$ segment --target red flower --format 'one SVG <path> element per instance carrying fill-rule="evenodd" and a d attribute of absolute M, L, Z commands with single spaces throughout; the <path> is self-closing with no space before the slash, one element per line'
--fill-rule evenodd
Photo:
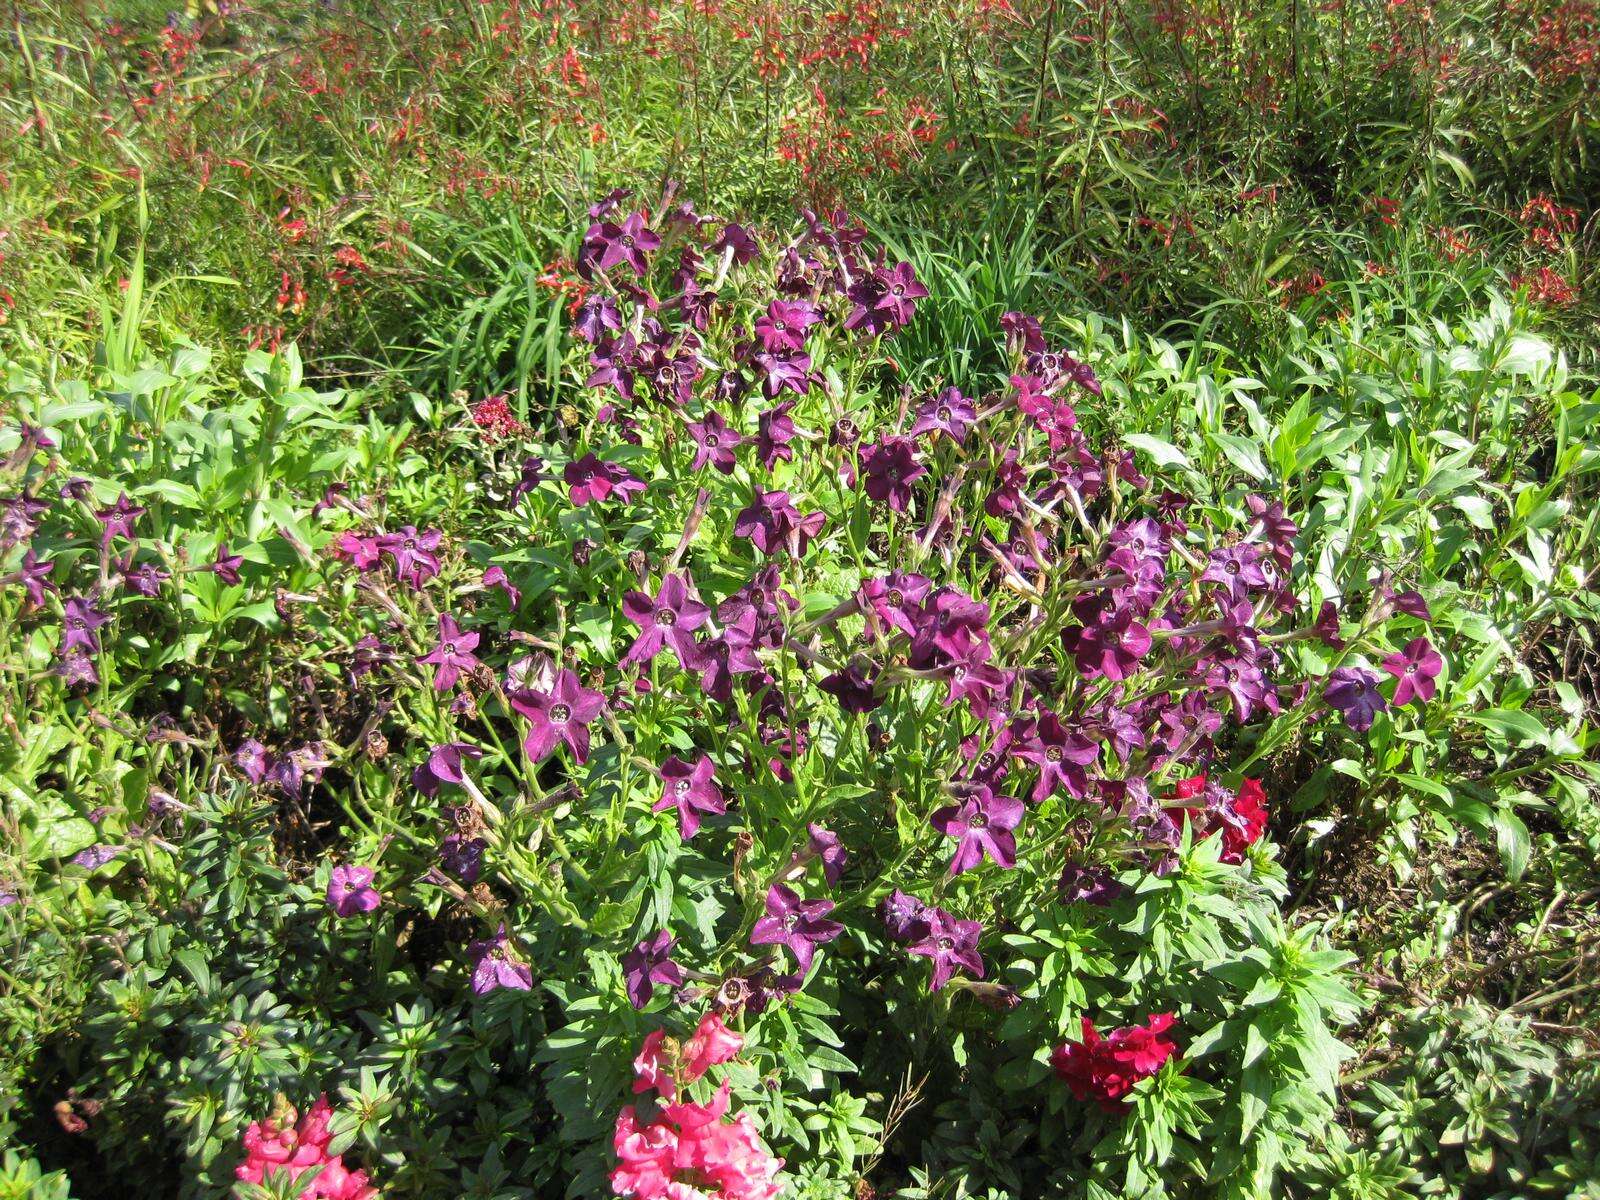
<path fill-rule="evenodd" d="M 1177 1052 L 1177 1045 L 1164 1035 L 1177 1022 L 1171 1013 L 1151 1015 L 1145 1025 L 1117 1028 L 1102 1038 L 1089 1017 L 1082 1017 L 1082 1041 L 1064 1043 L 1052 1052 L 1051 1063 L 1058 1076 L 1065 1081 L 1080 1101 L 1096 1100 L 1109 1111 L 1117 1111 L 1125 1106 L 1125 1098 L 1139 1080 L 1152 1076 Z"/>

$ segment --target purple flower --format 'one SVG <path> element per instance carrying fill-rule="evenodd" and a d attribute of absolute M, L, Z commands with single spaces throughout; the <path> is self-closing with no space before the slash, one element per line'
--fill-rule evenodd
<path fill-rule="evenodd" d="M 1231 546 L 1220 547 L 1212 551 L 1207 567 L 1201 577 L 1202 581 L 1222 584 L 1227 587 L 1235 599 L 1247 599 L 1250 590 L 1266 586 L 1267 579 L 1260 562 L 1261 556 L 1259 547 L 1246 543 Z"/>
<path fill-rule="evenodd" d="M 531 455 L 524 458 L 519 467 L 519 477 L 517 483 L 512 486 L 508 498 L 514 502 L 533 492 L 544 479 L 545 462 L 537 456 Z"/>
<path fill-rule="evenodd" d="M 1002 315 L 1000 324 L 1012 353 L 1023 351 L 1030 353 L 1041 353 L 1047 348 L 1038 318 L 1015 311 L 1008 311 Z"/>
<path fill-rule="evenodd" d="M 861 329 L 872 337 L 907 325 L 915 314 L 915 301 L 928 295 L 927 289 L 916 280 L 914 270 L 909 263 L 902 262 L 891 268 L 879 268 L 869 275 L 864 275 L 849 288 L 847 294 L 854 306 L 844 323 L 846 329 Z"/>
<path fill-rule="evenodd" d="M 798 553 L 803 554 L 810 539 L 819 533 L 826 519 L 821 512 L 811 512 L 802 517 L 785 490 L 758 491 L 752 503 L 737 514 L 733 530 L 735 537 L 749 538 L 760 551 L 769 554 L 782 547 L 795 534 Z"/>
<path fill-rule="evenodd" d="M 1390 703 L 1395 707 L 1403 707 L 1416 698 L 1426 702 L 1436 695 L 1435 681 L 1442 669 L 1444 661 L 1426 637 L 1419 637 L 1411 641 L 1400 651 L 1383 660 L 1381 667 L 1398 680 Z"/>
<path fill-rule="evenodd" d="M 753 945 L 779 945 L 787 948 L 794 957 L 802 976 L 809 971 L 816 947 L 838 937 L 845 928 L 837 922 L 825 919 L 834 907 L 833 902 L 825 899 L 803 901 L 789 887 L 775 883 L 769 890 L 766 899 L 766 916 L 757 921 L 749 938 Z"/>
<path fill-rule="evenodd" d="M 106 509 L 97 510 L 94 515 L 103 527 L 103 541 L 108 543 L 115 537 L 134 538 L 134 523 L 147 512 L 146 508 L 135 505 L 125 493 L 120 495 L 114 505 Z"/>
<path fill-rule="evenodd" d="M 260 784 L 264 782 L 273 767 L 273 756 L 260 742 L 252 738 L 242 742 L 233 753 L 233 765 L 253 784 Z"/>
<path fill-rule="evenodd" d="M 730 222 L 725 224 L 709 248 L 712 253 L 727 256 L 733 264 L 742 265 L 752 262 L 759 252 L 759 245 L 751 231 L 741 225 Z"/>
<path fill-rule="evenodd" d="M 861 665 L 853 660 L 843 670 L 829 674 L 818 683 L 821 690 L 837 698 L 842 711 L 859 714 L 870 712 L 883 705 L 883 698 L 877 694 L 875 681 L 867 676 Z"/>
<path fill-rule="evenodd" d="M 480 997 L 500 988 L 524 991 L 532 990 L 531 966 L 514 957 L 505 927 L 503 923 L 493 938 L 475 941 L 469 947 L 469 954 L 474 960 L 471 981 L 472 991 Z"/>
<path fill-rule="evenodd" d="M 54 560 L 41 561 L 31 546 L 25 553 L 20 569 L 0 579 L 0 583 L 21 582 L 27 594 L 29 607 L 38 607 L 44 604 L 46 592 L 55 590 L 48 578 L 55 566 Z"/>
<path fill-rule="evenodd" d="M 1080 901 L 1100 907 L 1107 906 L 1124 894 L 1127 890 L 1106 867 L 1092 867 L 1070 862 L 1063 869 L 1058 885 L 1062 900 L 1069 903 Z"/>
<path fill-rule="evenodd" d="M 1131 612 L 1123 610 L 1083 629 L 1073 650 L 1075 662 L 1080 672 L 1088 679 L 1103 678 L 1115 681 L 1125 680 L 1136 671 L 1140 662 L 1151 649 L 1152 637 L 1148 627 L 1136 620 Z"/>
<path fill-rule="evenodd" d="M 810 355 L 800 351 L 792 351 L 784 354 L 757 353 L 754 357 L 754 363 L 761 373 L 764 392 L 768 399 L 775 399 L 781 392 L 788 390 L 804 396 L 812 382 Z"/>
<path fill-rule="evenodd" d="M 1015 798 L 996 794 L 986 785 L 977 784 L 960 803 L 937 810 L 930 819 L 932 826 L 945 836 L 957 839 L 959 845 L 948 869 L 953 876 L 979 865 L 986 855 L 1002 869 L 1014 868 L 1016 847 L 1013 831 L 1022 818 L 1025 805 Z"/>
<path fill-rule="evenodd" d="M 778 461 L 793 461 L 794 454 L 790 444 L 796 436 L 796 428 L 789 414 L 796 403 L 792 400 L 787 400 L 758 415 L 756 446 L 758 458 L 766 469 L 771 470 Z"/>
<path fill-rule="evenodd" d="M 230 553 L 228 543 L 224 541 L 218 544 L 209 568 L 225 585 L 236 586 L 241 582 L 239 570 L 243 562 L 242 556 Z"/>
<path fill-rule="evenodd" d="M 308 782 L 314 785 L 320 780 L 323 770 L 331 763 L 321 742 L 312 742 L 292 749 L 272 764 L 272 774 L 275 781 L 284 792 L 295 799 L 300 799 L 303 785 Z"/>
<path fill-rule="evenodd" d="M 686 671 L 698 670 L 699 652 L 692 634 L 709 620 L 710 611 L 705 605 L 690 597 L 683 576 L 670 574 L 663 578 L 658 594 L 654 599 L 642 591 L 628 591 L 622 602 L 623 611 L 629 620 L 640 627 L 640 633 L 622 661 L 624 665 L 651 661 L 664 647 L 671 647 Z"/>
<path fill-rule="evenodd" d="M 825 880 L 830 886 L 837 885 L 848 863 L 848 852 L 837 835 L 816 823 L 809 823 L 808 828 L 808 847 L 810 852 L 821 860 Z"/>
<path fill-rule="evenodd" d="M 1377 688 L 1382 676 L 1358 667 L 1342 667 L 1334 670 L 1329 677 L 1329 683 L 1324 692 L 1324 698 L 1329 705 L 1339 710 L 1348 726 L 1359 733 L 1371 729 L 1375 716 L 1388 705 Z"/>
<path fill-rule="evenodd" d="M 443 533 L 435 528 L 420 532 L 414 526 L 406 525 L 395 533 L 380 536 L 375 541 L 376 548 L 390 555 L 394 562 L 396 578 L 412 587 L 419 587 L 438 574 L 441 566 L 437 552 L 443 541 Z"/>
<path fill-rule="evenodd" d="M 601 221 L 591 225 L 586 233 L 578 265 L 586 274 L 596 270 L 603 274 L 620 264 L 626 264 L 636 276 L 642 277 L 648 270 L 647 254 L 659 248 L 662 240 L 653 230 L 649 229 L 640 213 L 635 212 L 628 215 L 620 225 L 607 221 Z"/>
<path fill-rule="evenodd" d="M 685 980 L 684 971 L 669 957 L 676 938 L 665 929 L 650 938 L 642 941 L 622 956 L 621 962 L 628 996 L 635 1009 L 642 1010 L 649 1004 L 656 983 L 678 988 Z"/>
<path fill-rule="evenodd" d="M 988 606 L 971 598 L 952 585 L 938 589 L 923 606 L 918 618 L 910 652 L 911 664 L 919 668 L 967 659 L 978 645 L 987 638 L 986 626 L 990 615 Z"/>
<path fill-rule="evenodd" d="M 332 869 L 327 887 L 326 899 L 329 905 L 339 917 L 346 918 L 372 911 L 378 907 L 382 899 L 380 894 L 372 885 L 374 871 L 371 867 L 342 864 Z"/>
<path fill-rule="evenodd" d="M 511 582 L 504 569 L 497 565 L 492 565 L 483 572 L 481 583 L 484 588 L 498 588 L 507 598 L 510 608 L 515 609 L 520 605 L 521 597 L 520 590 Z"/>
<path fill-rule="evenodd" d="M 1099 755 L 1099 745 L 1077 732 L 1068 730 L 1055 713 L 1046 713 L 1039 721 L 1032 737 L 1014 751 L 1017 756 L 1037 766 L 1039 774 L 1031 797 L 1037 804 L 1061 787 L 1072 797 L 1081 797 L 1087 790 L 1088 781 L 1084 768 L 1094 763 Z"/>
<path fill-rule="evenodd" d="M 744 443 L 742 436 L 728 425 L 720 413 L 713 409 L 708 411 L 704 420 L 688 424 L 688 431 L 696 446 L 692 469 L 699 471 L 709 464 L 725 475 L 732 474 L 736 465 L 734 450 Z"/>
<path fill-rule="evenodd" d="M 559 741 L 565 741 L 579 764 L 586 761 L 590 743 L 588 726 L 600 713 L 603 703 L 601 693 L 583 687 L 572 669 L 562 669 L 548 692 L 533 690 L 514 690 L 507 697 L 512 708 L 528 720 L 530 726 L 523 740 L 523 748 L 531 761 L 539 762 L 549 756 Z"/>
<path fill-rule="evenodd" d="M 483 837 L 468 838 L 461 833 L 450 833 L 442 842 L 439 852 L 441 867 L 469 884 L 475 883 L 481 873 L 483 858 L 488 845 Z"/>
<path fill-rule="evenodd" d="M 929 958 L 934 962 L 930 990 L 937 991 L 943 988 L 958 968 L 963 968 L 976 978 L 984 978 L 984 965 L 977 951 L 977 943 L 982 931 L 982 925 L 976 921 L 955 919 L 941 908 L 928 909 L 922 919 L 924 927 L 921 938 L 908 946 L 908 953 Z"/>
<path fill-rule="evenodd" d="M 470 672 L 479 665 L 479 660 L 472 652 L 479 643 L 480 635 L 474 631 L 463 631 L 449 613 L 438 617 L 439 643 L 426 655 L 419 658 L 418 662 L 436 666 L 433 684 L 435 691 L 443 692 L 453 688 L 463 672 Z"/>
<path fill-rule="evenodd" d="M 879 914 L 884 923 L 888 936 L 898 944 L 905 945 L 921 940 L 927 933 L 929 917 L 934 910 L 917 898 L 896 889 L 879 903 Z"/>
<path fill-rule="evenodd" d="M 413 785 L 425 795 L 431 798 L 437 796 L 440 786 L 445 783 L 460 785 L 464 782 L 462 763 L 464 758 L 475 760 L 482 759 L 484 751 L 480 748 L 464 742 L 450 742 L 431 747 L 427 758 L 414 769 L 412 776 Z"/>
<path fill-rule="evenodd" d="M 912 496 L 911 484 L 928 472 L 917 460 L 914 441 L 907 437 L 891 435 L 862 450 L 861 461 L 865 479 L 864 485 L 867 495 L 876 501 L 886 502 L 893 511 L 904 511 Z"/>
<path fill-rule="evenodd" d="M 562 476 L 569 487 L 571 500 L 574 505 L 581 506 L 606 500 L 614 491 L 619 499 L 627 499 L 629 495 L 643 492 L 646 485 L 631 472 L 617 464 L 602 460 L 591 453 L 578 460 L 567 463 Z"/>
<path fill-rule="evenodd" d="M 592 292 L 580 302 L 573 324 L 573 330 L 577 336 L 592 344 L 598 343 L 607 331 L 620 331 L 623 323 L 614 297 L 603 292 Z"/>
<path fill-rule="evenodd" d="M 73 864 L 92 872 L 114 860 L 121 855 L 125 847 L 118 845 L 98 845 L 87 848 L 75 855 L 71 860 Z"/>
<path fill-rule="evenodd" d="M 930 434 L 942 434 L 958 445 L 964 444 L 971 426 L 976 419 L 976 409 L 974 403 L 953 386 L 945 389 L 922 406 L 910 431 L 912 438 Z"/>
<path fill-rule="evenodd" d="M 803 351 L 808 330 L 821 318 L 812 305 L 803 301 L 774 300 L 769 305 L 765 313 L 755 321 L 754 331 L 762 349 L 769 354 Z"/>
<path fill-rule="evenodd" d="M 686 840 L 692 838 L 699 828 L 702 815 L 720 815 L 726 813 L 726 802 L 715 781 L 715 767 L 709 756 L 703 755 L 692 765 L 672 754 L 660 769 L 664 792 L 653 807 L 653 811 L 660 812 L 673 807 L 678 812 L 681 837 Z"/>
<path fill-rule="evenodd" d="M 1325 644 L 1334 649 L 1341 649 L 1345 644 L 1341 634 L 1341 626 L 1339 610 L 1332 600 L 1321 603 L 1318 615 L 1312 627 L 1319 639 Z"/>
<path fill-rule="evenodd" d="M 109 616 L 97 609 L 91 600 L 74 596 L 65 602 L 62 623 L 62 638 L 58 653 L 64 656 L 76 648 L 80 649 L 91 655 L 99 653 L 100 645 L 97 631 L 110 620 Z"/>
<path fill-rule="evenodd" d="M 1424 598 L 1415 590 L 1408 590 L 1403 592 L 1395 593 L 1391 599 L 1394 610 L 1402 614 L 1414 617 L 1420 621 L 1432 623 L 1431 612 Z"/>
<path fill-rule="evenodd" d="M 170 578 L 170 574 L 154 563 L 133 564 L 131 558 L 120 567 L 127 586 L 140 595 L 147 598 L 155 598 L 160 595 L 161 585 Z"/>

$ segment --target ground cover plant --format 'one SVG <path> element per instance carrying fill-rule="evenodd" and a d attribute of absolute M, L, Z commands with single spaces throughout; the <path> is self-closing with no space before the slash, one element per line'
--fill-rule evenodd
<path fill-rule="evenodd" d="M 1595 400 L 1586 377 L 1591 13 L 1564 7 L 1323 8 L 1286 17 L 1202 8 L 475 6 L 450 15 L 418 3 L 383 9 L 17 11 L 7 37 L 4 388 L 0 409 L 0 930 L 0 1195 L 327 1196 L 1594 1196 L 1600 1188 L 1593 632 Z"/>

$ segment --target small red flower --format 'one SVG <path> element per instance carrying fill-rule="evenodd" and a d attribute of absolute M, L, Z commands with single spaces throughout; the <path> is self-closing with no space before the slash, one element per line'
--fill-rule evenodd
<path fill-rule="evenodd" d="M 1079 1101 L 1095 1100 L 1109 1111 L 1116 1112 L 1125 1107 L 1125 1099 L 1138 1081 L 1154 1075 L 1168 1059 L 1177 1053 L 1177 1045 L 1165 1034 L 1177 1023 L 1172 1013 L 1152 1014 L 1145 1025 L 1118 1028 L 1101 1037 L 1089 1016 L 1082 1017 L 1082 1040 L 1065 1042 L 1052 1052 L 1051 1063 L 1058 1076 L 1067 1083 Z"/>

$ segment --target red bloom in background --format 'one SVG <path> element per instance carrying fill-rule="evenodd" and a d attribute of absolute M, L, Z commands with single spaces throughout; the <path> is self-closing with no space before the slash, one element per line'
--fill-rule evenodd
<path fill-rule="evenodd" d="M 1125 1098 L 1139 1080 L 1152 1076 L 1177 1052 L 1177 1045 L 1164 1035 L 1177 1023 L 1172 1013 L 1152 1014 L 1145 1025 L 1119 1028 L 1102 1037 L 1089 1017 L 1082 1017 L 1082 1039 L 1077 1042 L 1065 1042 L 1051 1053 L 1051 1063 L 1058 1076 L 1065 1081 L 1080 1101 L 1096 1100 L 1109 1111 L 1116 1111 L 1125 1106 Z"/>

